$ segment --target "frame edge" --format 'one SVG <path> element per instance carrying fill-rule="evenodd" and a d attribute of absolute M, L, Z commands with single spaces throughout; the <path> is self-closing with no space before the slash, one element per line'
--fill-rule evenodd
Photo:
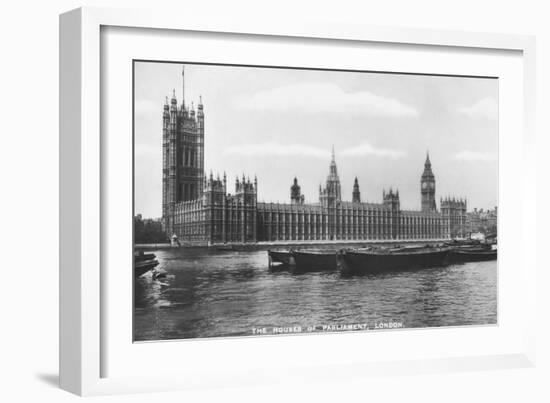
<path fill-rule="evenodd" d="M 148 14 L 142 11 L 84 7 L 60 15 L 59 59 L 60 127 L 59 159 L 60 241 L 59 315 L 60 349 L 60 388 L 79 395 L 115 394 L 123 387 L 114 380 L 102 379 L 99 370 L 100 355 L 99 334 L 93 333 L 100 328 L 98 296 L 92 295 L 98 286 L 99 274 L 89 271 L 96 265 L 99 272 L 99 266 L 93 248 L 85 240 L 99 243 L 95 226 L 88 226 L 94 218 L 96 202 L 88 199 L 93 193 L 96 183 L 87 176 L 99 162 L 95 142 L 99 143 L 99 132 L 96 140 L 89 138 L 95 131 L 87 129 L 87 125 L 99 126 L 99 122 L 93 122 L 95 115 L 99 115 L 99 106 L 93 104 L 99 97 L 99 85 L 95 86 L 99 73 L 99 55 L 96 51 L 99 46 L 99 25 L 118 25 L 141 28 L 182 29 L 209 31 L 322 38 L 327 36 L 327 30 L 316 25 L 302 25 L 288 29 L 269 26 L 263 30 L 253 24 L 247 27 L 237 27 L 230 22 L 220 23 L 214 20 L 213 25 L 219 24 L 218 29 L 196 23 L 185 24 L 181 21 L 175 22 L 172 17 L 160 18 L 158 13 Z M 457 46 L 522 50 L 525 58 L 524 78 L 535 71 L 535 38 L 524 35 L 481 33 L 390 27 L 358 28 L 337 26 L 332 38 L 378 41 L 388 43 L 418 43 L 434 46 Z M 526 351 L 520 355 L 521 364 L 516 367 L 535 366 L 534 333 L 526 335 Z M 534 126 L 535 110 L 525 116 L 524 136 L 529 136 L 533 149 L 536 135 Z M 535 106 L 535 77 L 531 76 L 527 85 L 525 101 L 531 107 Z M 160 390 L 173 389 L 177 382 L 163 382 Z M 530 273 L 538 272 L 537 260 L 526 262 L 532 264 Z M 413 33 L 404 40 L 404 31 Z M 433 34 L 443 32 L 443 37 Z M 529 289 L 536 285 L 530 282 Z M 363 39 L 366 34 L 371 39 Z"/>
<path fill-rule="evenodd" d="M 62 389 L 80 395 L 82 391 L 82 338 L 81 243 L 81 152 L 81 129 L 82 61 L 81 57 L 82 35 L 82 13 L 80 8 L 60 15 L 59 20 L 59 150 L 59 299 L 59 385 Z"/>

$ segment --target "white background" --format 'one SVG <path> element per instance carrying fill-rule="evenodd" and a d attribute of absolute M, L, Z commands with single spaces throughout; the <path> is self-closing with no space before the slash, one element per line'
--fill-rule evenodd
<path fill-rule="evenodd" d="M 3 272 L 0 296 L 2 311 L 0 338 L 0 393 L 5 401 L 73 401 L 75 397 L 56 388 L 57 374 L 58 214 L 58 98 L 58 13 L 81 5 L 152 7 L 152 1 L 85 2 L 61 1 L 52 3 L 29 1 L 2 7 L 1 25 L 2 59 L 0 77 L 1 111 L 0 136 L 2 140 L 0 160 L 2 187 L 1 210 L 3 214 L 2 242 Z M 542 178 L 548 167 L 549 126 L 546 116 L 549 110 L 550 30 L 544 2 L 524 1 L 505 4 L 501 1 L 410 1 L 310 2 L 286 1 L 256 2 L 250 1 L 180 2 L 155 1 L 155 6 L 170 9 L 170 4 L 185 5 L 185 13 L 217 13 L 231 18 L 232 13 L 245 13 L 254 19 L 255 13 L 268 13 L 276 19 L 327 19 L 367 24 L 536 34 L 538 38 L 538 150 L 540 185 L 549 182 Z M 466 373 L 354 379 L 347 382 L 265 387 L 132 396 L 93 398 L 108 401 L 265 401 L 326 401 L 347 399 L 397 401 L 409 400 L 436 401 L 548 401 L 550 394 L 547 388 L 550 371 L 548 308 L 550 304 L 545 285 L 549 283 L 549 275 L 545 272 L 539 274 L 539 322 L 533 324 L 538 330 L 538 367 L 534 369 Z M 548 218 L 542 210 L 549 192 L 541 187 L 538 191 L 539 211 L 538 245 L 545 245 L 542 229 L 548 226 Z"/>

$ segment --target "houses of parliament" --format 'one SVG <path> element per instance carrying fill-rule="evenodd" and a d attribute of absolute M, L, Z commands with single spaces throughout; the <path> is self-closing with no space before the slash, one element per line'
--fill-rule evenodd
<path fill-rule="evenodd" d="M 196 108 L 183 100 L 179 106 L 174 92 L 170 101 L 166 100 L 163 111 L 163 127 L 162 224 L 169 239 L 176 236 L 180 243 L 190 245 L 210 245 L 230 243 L 333 241 L 420 240 L 450 239 L 464 236 L 466 227 L 466 200 L 454 198 L 440 199 L 440 208 L 436 207 L 436 183 L 428 154 L 420 180 L 421 206 L 419 211 L 401 210 L 398 190 L 383 191 L 381 203 L 363 203 L 357 178 L 355 178 L 351 201 L 343 200 L 334 150 L 329 165 L 329 170 L 324 187 L 319 186 L 319 200 L 314 203 L 306 203 L 297 178 L 291 181 L 289 203 L 259 202 L 258 197 L 258 179 L 236 178 L 232 187 L 224 173 L 222 177 L 206 176 L 204 166 L 205 113 L 201 99 Z M 229 193 L 231 186 L 234 193 Z"/>

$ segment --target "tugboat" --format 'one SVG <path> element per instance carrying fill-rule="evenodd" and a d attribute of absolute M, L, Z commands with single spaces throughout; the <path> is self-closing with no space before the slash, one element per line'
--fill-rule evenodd
<path fill-rule="evenodd" d="M 338 267 L 343 275 L 352 274 L 379 273 L 394 270 L 404 270 L 422 267 L 439 266 L 447 265 L 447 257 L 451 248 L 427 247 L 417 248 L 393 250 L 376 249 L 364 251 L 356 250 L 343 250 L 337 253 L 337 259 Z"/>
<path fill-rule="evenodd" d="M 481 261 L 497 260 L 497 250 L 496 239 L 488 236 L 482 241 L 474 239 L 469 239 L 462 241 L 456 241 L 447 244 L 451 247 L 449 254 L 449 261 L 453 263 L 459 263 Z"/>
<path fill-rule="evenodd" d="M 151 253 L 145 253 L 142 251 L 136 251 L 134 254 L 134 274 L 136 278 L 155 268 L 159 263 L 157 259 L 155 254 Z"/>

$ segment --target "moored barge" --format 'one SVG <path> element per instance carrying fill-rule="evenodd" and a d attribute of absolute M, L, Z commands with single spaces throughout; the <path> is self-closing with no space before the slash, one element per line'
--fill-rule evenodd
<path fill-rule="evenodd" d="M 385 250 L 369 250 L 365 251 L 343 250 L 337 254 L 337 264 L 342 274 L 378 273 L 393 270 L 403 270 L 435 266 L 442 266 L 447 264 L 447 259 L 450 249 L 444 248 L 425 247 L 421 248 L 408 250 L 404 249 L 391 251 Z"/>
<path fill-rule="evenodd" d="M 315 271 L 328 271 L 337 269 L 336 251 L 330 250 L 305 250 L 301 251 L 293 251 L 291 254 L 294 261 L 294 265 L 293 269 L 300 272 Z"/>

